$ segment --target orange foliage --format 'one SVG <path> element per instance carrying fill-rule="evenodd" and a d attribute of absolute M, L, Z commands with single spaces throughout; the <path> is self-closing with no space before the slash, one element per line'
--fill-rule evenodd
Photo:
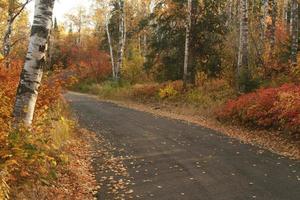
<path fill-rule="evenodd" d="M 104 52 L 98 50 L 97 43 L 91 39 L 91 41 L 86 42 L 89 44 L 79 46 L 70 42 L 66 41 L 60 46 L 62 46 L 61 50 L 59 54 L 59 62 L 64 62 L 57 65 L 62 65 L 67 68 L 68 74 L 75 76 L 80 79 L 87 79 L 85 78 L 101 80 L 105 78 L 110 75 L 112 71 L 110 63 L 110 57 Z"/>
<path fill-rule="evenodd" d="M 52 142 L 49 136 L 52 127 L 47 114 L 48 109 L 56 105 L 60 98 L 62 86 L 68 83 L 68 79 L 60 79 L 62 71 L 56 71 L 50 76 L 45 76 L 43 83 L 40 89 L 36 110 L 35 119 L 35 123 L 30 132 L 26 130 L 13 130 L 11 126 L 12 122 L 12 113 L 16 91 L 18 86 L 20 73 L 23 66 L 23 61 L 16 60 L 10 64 L 12 65 L 10 69 L 5 69 L 5 67 L 0 65 L 0 147 L 0 172 L 5 169 L 7 173 L 6 181 L 11 185 L 15 185 L 24 180 L 37 180 L 43 177 L 48 177 L 51 170 L 53 170 L 56 165 L 58 154 L 55 149 L 51 146 Z"/>
<path fill-rule="evenodd" d="M 266 50 L 264 56 L 264 60 L 265 64 L 263 69 L 263 73 L 265 77 L 271 77 L 278 74 L 283 73 L 287 74 L 290 72 L 289 57 L 285 58 L 283 58 L 290 54 L 287 53 L 288 51 L 287 47 L 289 46 L 289 34 L 288 34 L 286 25 L 280 22 L 276 25 L 275 39 L 276 37 L 275 48 L 276 49 L 271 49 L 270 44 L 266 44 Z"/>

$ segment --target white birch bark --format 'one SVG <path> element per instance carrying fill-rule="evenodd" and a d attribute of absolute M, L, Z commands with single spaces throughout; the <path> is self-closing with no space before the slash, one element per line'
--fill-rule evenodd
<path fill-rule="evenodd" d="M 287 25 L 289 23 L 288 20 L 288 7 L 290 2 L 289 1 L 291 0 L 283 0 L 283 15 L 282 13 L 284 23 Z"/>
<path fill-rule="evenodd" d="M 115 71 L 116 75 L 116 81 L 119 81 L 120 79 L 120 73 L 123 63 L 124 52 L 125 46 L 126 35 L 125 30 L 125 19 L 124 4 L 124 0 L 119 0 L 119 36 L 118 53 L 118 59 L 116 69 Z"/>
<path fill-rule="evenodd" d="M 35 0 L 35 10 L 33 23 L 31 28 L 31 32 L 29 45 L 23 69 L 21 75 L 19 85 L 17 92 L 13 115 L 17 123 L 24 123 L 26 126 L 30 126 L 32 123 L 36 102 L 38 95 L 38 90 L 40 86 L 42 78 L 43 73 L 43 69 L 45 65 L 45 59 L 47 48 L 47 41 L 52 24 L 52 20 L 54 1 L 56 0 Z"/>
<path fill-rule="evenodd" d="M 297 0 L 292 0 L 291 5 L 291 41 L 291 61 L 293 66 L 296 66 L 297 64 L 298 42 L 299 24 L 298 17 L 299 12 L 298 10 L 299 4 Z"/>
<path fill-rule="evenodd" d="M 275 46 L 275 34 L 276 30 L 277 16 L 277 5 L 276 0 L 268 0 L 269 8 L 269 15 L 271 18 L 272 22 L 271 25 L 270 23 L 268 28 L 269 36 L 270 49 L 269 52 L 269 57 L 272 59 Z"/>
<path fill-rule="evenodd" d="M 247 75 L 247 76 L 250 74 L 244 74 L 249 72 L 248 67 L 248 63 L 249 49 L 248 51 L 249 43 L 249 35 L 248 24 L 249 26 L 248 17 L 248 0 L 240 0 L 240 36 L 239 43 L 238 60 L 237 73 L 238 79 L 238 83 L 242 76 Z M 243 85 L 238 85 L 238 90 L 243 93 L 245 89 Z"/>
<path fill-rule="evenodd" d="M 262 33 L 261 37 L 262 35 L 261 39 L 264 43 L 265 39 L 265 33 L 267 29 L 267 25 L 268 9 L 268 0 L 263 0 L 262 13 L 263 13 L 262 22 L 261 21 L 262 27 Z"/>
<path fill-rule="evenodd" d="M 7 57 L 9 55 L 11 48 L 11 37 L 13 26 L 13 18 L 12 13 L 9 13 L 9 14 L 7 22 L 7 29 L 4 35 L 3 46 L 3 53 L 4 57 Z"/>
<path fill-rule="evenodd" d="M 115 79 L 116 78 L 115 67 L 114 57 L 112 44 L 111 37 L 109 29 L 109 18 L 107 14 L 106 19 L 106 29 L 108 42 L 110 51 L 111 63 L 112 67 L 112 71 L 113 79 Z"/>
<path fill-rule="evenodd" d="M 184 62 L 183 79 L 184 84 L 184 88 L 186 88 L 188 76 L 188 72 L 189 54 L 190 38 L 190 34 L 192 22 L 191 18 L 192 16 L 192 0 L 188 0 L 187 11 L 186 31 L 185 51 Z"/>

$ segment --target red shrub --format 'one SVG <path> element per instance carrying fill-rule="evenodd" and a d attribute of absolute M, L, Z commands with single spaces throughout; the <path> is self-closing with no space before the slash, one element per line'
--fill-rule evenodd
<path fill-rule="evenodd" d="M 300 86 L 293 84 L 287 84 L 277 88 L 261 89 L 255 92 L 244 95 L 235 100 L 229 101 L 221 110 L 217 112 L 218 118 L 223 121 L 227 121 L 253 127 L 262 128 L 270 128 L 285 131 L 292 134 L 300 134 Z"/>

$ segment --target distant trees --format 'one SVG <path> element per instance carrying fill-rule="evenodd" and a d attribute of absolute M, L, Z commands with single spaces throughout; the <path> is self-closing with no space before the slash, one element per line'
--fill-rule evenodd
<path fill-rule="evenodd" d="M 18 41 L 13 42 L 12 43 L 11 38 L 13 31 L 13 25 L 18 16 L 22 13 L 26 6 L 31 0 L 27 0 L 24 2 L 23 2 L 16 0 L 8 0 L 7 13 L 8 13 L 7 17 L 7 21 L 6 30 L 4 35 L 3 44 L 3 54 L 6 59 L 10 53 L 12 46 Z M 6 66 L 8 69 L 10 61 L 7 58 L 6 63 Z"/>
<path fill-rule="evenodd" d="M 187 1 L 175 1 L 171 0 L 164 3 L 158 3 L 155 8 L 149 20 L 156 22 L 151 24 L 152 29 L 150 41 L 149 52 L 147 62 L 145 65 L 147 70 L 155 71 L 155 75 L 156 79 L 161 81 L 168 80 L 178 80 L 184 78 L 184 68 L 185 52 L 184 54 L 186 39 L 186 26 L 187 18 L 185 10 Z M 190 40 L 192 41 L 189 46 L 190 57 L 188 77 L 191 83 L 195 84 L 198 72 L 204 72 L 211 77 L 216 77 L 221 71 L 221 54 L 225 35 L 228 29 L 226 26 L 226 10 L 225 12 L 226 1 L 211 1 L 213 0 L 203 1 L 195 0 L 191 2 L 191 29 Z"/>
<path fill-rule="evenodd" d="M 35 12 L 34 19 L 31 30 L 30 42 L 29 44 L 28 51 L 24 65 L 21 75 L 19 84 L 17 92 L 13 115 L 17 123 L 23 123 L 28 126 L 30 126 L 32 122 L 34 112 L 37 99 L 39 86 L 40 86 L 43 73 L 43 69 L 45 64 L 45 59 L 47 48 L 47 43 L 50 30 L 52 26 L 52 16 L 53 12 L 54 0 L 35 0 Z"/>
<path fill-rule="evenodd" d="M 67 28 L 54 23 L 51 40 L 52 48 L 50 54 L 52 61 L 51 65 L 60 66 L 66 68 L 71 65 L 76 67 L 84 65 L 87 69 L 91 66 L 98 73 L 106 74 L 111 73 L 114 80 L 127 79 L 131 83 L 142 82 L 146 80 L 155 81 L 183 80 L 184 84 L 198 85 L 205 80 L 214 78 L 226 80 L 232 87 L 236 87 L 238 93 L 244 93 L 255 89 L 261 85 L 273 84 L 279 80 L 299 80 L 294 78 L 300 70 L 298 63 L 299 23 L 299 4 L 297 0 L 261 0 L 257 1 L 241 0 L 163 0 L 147 0 L 143 1 L 127 0 L 96 0 L 94 10 L 88 16 L 84 8 L 80 8 L 76 11 L 67 15 L 66 24 L 70 25 L 69 34 Z M 42 73 L 41 67 L 45 63 L 44 54 L 44 40 L 48 33 L 48 26 L 46 32 L 37 33 L 37 24 L 33 25 L 32 32 L 37 34 L 31 36 L 29 48 L 18 92 L 14 114 L 17 118 L 26 119 L 27 124 L 31 123 L 35 101 Z M 24 8 L 27 1 L 13 0 L 6 2 L 0 0 L 0 9 L 8 10 L 7 15 L 0 15 L 0 20 L 6 19 L 14 19 Z M 9 52 L 13 43 L 10 34 L 13 27 L 9 25 L 18 21 L 9 20 L 9 23 L 0 23 L 3 42 L 2 48 L 3 52 Z M 100 69 L 101 61 L 103 57 L 111 60 L 111 66 Z M 53 1 L 38 0 L 37 4 L 46 4 Z M 17 1 L 12 13 L 7 5 L 13 5 Z M 85 55 L 96 55 L 100 57 L 95 59 Z M 45 19 L 41 19 L 36 16 L 38 20 L 47 23 Z M 100 51 L 105 50 L 106 54 Z"/>
<path fill-rule="evenodd" d="M 297 8 L 298 4 L 290 4 L 297 1 L 285 0 L 260 0 L 256 1 L 242 0 L 222 0 L 218 1 L 208 0 L 204 1 L 198 0 L 147 0 L 143 1 L 125 0 L 97 0 L 95 4 L 97 8 L 90 24 L 95 24 L 94 34 L 99 40 L 99 49 L 105 50 L 110 57 L 111 63 L 111 72 L 113 80 L 126 79 L 133 79 L 129 82 L 141 81 L 147 78 L 158 81 L 181 80 L 186 84 L 190 83 L 196 85 L 201 79 L 216 78 L 225 78 L 240 93 L 248 92 L 257 88 L 261 84 L 267 84 L 280 75 L 288 76 L 292 68 L 286 67 L 291 62 L 296 67 L 298 50 L 298 37 Z M 93 32 L 89 24 L 88 32 Z M 75 30 L 78 26 L 72 22 Z M 74 37 L 79 33 L 73 33 Z"/>
<path fill-rule="evenodd" d="M 85 8 L 80 6 L 75 9 L 74 9 L 73 13 L 70 13 L 66 15 L 73 29 L 74 27 L 76 31 L 76 44 L 80 46 L 82 37 L 81 36 L 83 27 L 88 24 L 89 20 L 89 18 L 87 12 Z"/>

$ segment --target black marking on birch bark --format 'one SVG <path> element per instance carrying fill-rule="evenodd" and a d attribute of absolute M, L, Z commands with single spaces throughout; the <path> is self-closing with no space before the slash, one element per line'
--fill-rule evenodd
<path fill-rule="evenodd" d="M 46 39 L 48 35 L 49 29 L 45 28 L 47 27 L 33 25 L 32 28 L 31 32 L 31 36 L 35 35 L 36 34 L 40 37 L 44 38 Z"/>
<path fill-rule="evenodd" d="M 26 83 L 30 83 L 30 81 L 26 79 L 26 72 L 27 74 L 26 70 L 22 70 L 20 78 L 22 82 L 19 86 L 17 90 L 17 93 L 18 95 L 26 93 L 33 93 L 35 92 L 34 89 L 33 89 L 26 87 Z"/>
<path fill-rule="evenodd" d="M 40 45 L 39 47 L 39 51 L 44 53 L 46 49 L 46 45 Z"/>
<path fill-rule="evenodd" d="M 45 67 L 46 63 L 45 57 L 41 57 L 43 58 L 37 61 L 37 68 L 35 69 L 43 69 Z"/>

